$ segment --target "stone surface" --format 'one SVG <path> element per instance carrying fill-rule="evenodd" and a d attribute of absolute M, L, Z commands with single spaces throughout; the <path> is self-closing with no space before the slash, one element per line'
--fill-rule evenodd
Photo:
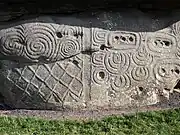
<path fill-rule="evenodd" d="M 6 103 L 14 108 L 39 109 L 51 109 L 55 110 L 74 109 L 78 109 L 82 110 L 87 109 L 92 110 L 100 108 L 109 110 L 113 108 L 117 109 L 132 108 L 140 108 L 146 106 L 158 105 L 164 103 L 165 107 L 171 100 L 175 106 L 179 106 L 179 96 L 180 92 L 179 88 L 180 70 L 180 47 L 179 43 L 180 39 L 180 23 L 177 16 L 178 12 L 174 13 L 171 17 L 167 16 L 155 16 L 142 13 L 138 11 L 122 12 L 96 12 L 89 14 L 79 14 L 72 16 L 44 16 L 23 21 L 18 21 L 14 23 L 0 26 L 0 57 L 1 61 L 0 80 L 0 91 Z"/>

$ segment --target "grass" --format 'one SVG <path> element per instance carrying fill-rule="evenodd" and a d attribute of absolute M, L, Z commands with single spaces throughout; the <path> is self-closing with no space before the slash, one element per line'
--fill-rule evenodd
<path fill-rule="evenodd" d="M 159 111 L 143 113 L 139 113 L 134 115 L 125 116 L 121 117 L 115 116 L 108 117 L 100 120 L 78 121 L 68 120 L 46 120 L 34 118 L 26 118 L 4 117 L 0 117 L 0 135 L 180 135 L 180 109 L 173 109 L 175 110 Z"/>

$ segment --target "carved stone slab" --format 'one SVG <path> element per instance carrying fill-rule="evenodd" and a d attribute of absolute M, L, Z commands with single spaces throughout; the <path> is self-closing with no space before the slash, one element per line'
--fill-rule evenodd
<path fill-rule="evenodd" d="M 0 48 L 1 68 L 0 72 L 1 94 L 5 97 L 5 101 L 12 106 L 16 108 L 39 109 L 53 109 L 57 110 L 65 108 L 79 108 L 83 109 L 88 108 L 117 108 L 138 107 L 156 105 L 164 100 L 168 101 L 173 93 L 180 93 L 179 87 L 180 71 L 180 23 L 176 22 L 163 29 L 152 31 L 131 31 L 107 29 L 91 26 L 71 25 L 59 22 L 43 22 L 36 19 L 33 21 L 20 23 L 13 26 L 3 27 L 0 31 Z"/>

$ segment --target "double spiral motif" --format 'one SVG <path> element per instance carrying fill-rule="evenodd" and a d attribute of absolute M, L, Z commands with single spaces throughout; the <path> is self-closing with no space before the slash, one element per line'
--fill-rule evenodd
<path fill-rule="evenodd" d="M 82 31 L 83 32 L 81 27 L 75 27 L 67 26 L 63 25 L 62 28 L 63 34 L 61 38 L 57 37 L 57 27 L 55 30 L 54 25 L 50 24 L 40 23 L 28 23 L 4 30 L 1 30 L 3 36 L 0 38 L 1 48 L 1 53 L 5 55 L 6 56 L 19 56 L 29 60 L 29 61 L 34 62 L 44 61 L 48 62 L 51 61 L 51 62 L 64 59 L 75 55 L 80 53 L 81 45 L 81 39 L 80 39 L 73 35 L 79 34 L 76 36 L 82 35 Z"/>

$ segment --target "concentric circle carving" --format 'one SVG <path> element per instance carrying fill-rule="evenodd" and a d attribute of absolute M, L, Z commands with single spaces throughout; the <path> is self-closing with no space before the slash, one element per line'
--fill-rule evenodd
<path fill-rule="evenodd" d="M 71 37 L 66 36 L 60 40 L 59 46 L 60 48 L 59 53 L 61 54 L 62 58 L 67 58 L 75 55 L 79 53 L 80 53 L 80 51 L 81 47 L 79 42 L 75 39 L 74 39 Z"/>
<path fill-rule="evenodd" d="M 108 79 L 109 81 L 109 76 L 105 69 L 101 68 L 96 68 L 95 70 L 94 68 L 92 79 L 93 79 L 95 83 L 100 85 L 106 83 L 107 83 Z"/>

